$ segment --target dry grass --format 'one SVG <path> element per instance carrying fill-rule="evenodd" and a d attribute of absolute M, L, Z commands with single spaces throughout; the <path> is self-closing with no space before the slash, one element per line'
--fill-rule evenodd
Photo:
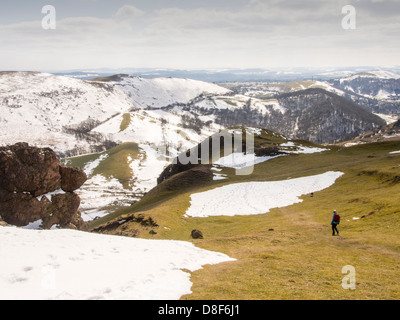
<path fill-rule="evenodd" d="M 154 197 L 123 212 L 142 212 L 152 217 L 159 225 L 156 235 L 142 234 L 144 238 L 169 239 L 192 241 L 199 247 L 227 254 L 238 261 L 209 266 L 192 274 L 193 293 L 182 299 L 233 300 L 306 299 L 400 299 L 400 205 L 399 200 L 400 184 L 396 177 L 400 176 L 400 156 L 389 155 L 389 151 L 400 150 L 399 142 L 367 145 L 345 149 L 334 148 L 329 152 L 312 155 L 291 156 L 275 159 L 256 166 L 253 176 L 235 176 L 233 170 L 226 169 L 223 173 L 230 175 L 229 181 L 212 182 L 193 190 L 172 192 L 158 199 Z M 274 209 L 264 215 L 225 217 L 191 218 L 183 216 L 190 204 L 190 193 L 211 189 L 218 185 L 235 182 L 279 180 L 322 173 L 331 170 L 337 170 L 346 173 L 332 187 L 316 193 L 314 197 L 304 196 L 302 203 L 284 208 Z M 356 268 L 357 288 L 353 291 L 344 290 L 341 285 L 343 277 L 342 268 L 349 264 Z M 341 214 L 340 237 L 332 237 L 330 226 L 331 215 L 334 208 Z M 205 240 L 190 240 L 191 229 L 199 229 L 204 233 Z M 353 221 L 353 216 L 361 219 Z"/>

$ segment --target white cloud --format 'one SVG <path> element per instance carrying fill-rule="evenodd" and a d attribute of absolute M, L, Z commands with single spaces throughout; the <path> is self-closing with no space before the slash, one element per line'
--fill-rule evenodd
<path fill-rule="evenodd" d="M 143 11 L 133 6 L 125 5 L 116 10 L 107 17 L 74 17 L 57 20 L 57 30 L 42 30 L 40 21 L 25 22 L 11 25 L 0 25 L 0 40 L 2 48 L 0 55 L 0 69 L 4 69 L 11 64 L 13 69 L 67 69 L 60 65 L 60 59 L 68 68 L 113 67 L 153 67 L 192 68 L 294 66 L 307 66 L 315 64 L 345 64 L 352 62 L 363 64 L 379 64 L 380 59 L 395 65 L 398 59 L 392 53 L 398 46 L 398 34 L 400 26 L 396 19 L 386 19 L 389 10 L 381 7 L 376 16 L 370 13 L 383 3 L 366 0 L 354 4 L 359 13 L 357 17 L 357 29 L 350 32 L 341 28 L 342 15 L 341 4 L 348 1 L 286 0 L 275 0 L 269 1 L 253 0 L 241 7 L 195 7 L 187 8 L 177 7 Z M 371 47 L 371 54 L 360 54 L 360 47 L 364 51 Z M 389 1 L 392 8 L 399 2 Z"/>
<path fill-rule="evenodd" d="M 146 13 L 145 12 L 131 5 L 125 5 L 118 9 L 118 10 L 114 15 L 115 18 L 122 19 L 130 19 L 139 17 L 144 15 Z"/>

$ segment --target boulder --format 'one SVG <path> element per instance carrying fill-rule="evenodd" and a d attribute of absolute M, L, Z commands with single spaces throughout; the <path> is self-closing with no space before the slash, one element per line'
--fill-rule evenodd
<path fill-rule="evenodd" d="M 199 230 L 196 229 L 191 232 L 191 237 L 194 239 L 202 239 L 204 238 L 202 232 Z"/>
<path fill-rule="evenodd" d="M 11 193 L 15 192 L 20 193 L 26 192 L 31 194 L 35 197 L 44 194 L 55 191 L 61 187 L 61 177 L 59 167 L 59 161 L 55 152 L 48 148 L 38 148 L 30 147 L 25 144 L 18 144 L 13 146 L 0 148 L 0 184 L 1 188 Z"/>
<path fill-rule="evenodd" d="M 78 189 L 85 183 L 87 179 L 87 175 L 86 174 L 81 168 L 60 166 L 61 184 L 61 189 L 66 192 L 72 192 Z"/>
<path fill-rule="evenodd" d="M 4 221 L 9 224 L 14 225 L 20 227 L 25 226 L 32 222 L 42 219 L 45 215 L 44 211 L 43 213 L 41 202 L 36 198 L 29 194 L 24 193 L 20 194 L 16 193 L 9 193 L 3 190 L 0 190 L 0 215 Z"/>
<path fill-rule="evenodd" d="M 67 193 L 63 194 L 59 194 L 51 196 L 51 205 L 49 205 L 45 208 L 46 212 L 46 216 L 43 220 L 42 228 L 49 229 L 55 225 L 59 225 L 60 227 L 64 227 L 70 224 L 75 217 L 75 215 L 78 211 L 80 203 L 80 199 L 78 195 L 74 193 Z"/>
<path fill-rule="evenodd" d="M 62 228 L 69 228 L 83 230 L 88 230 L 87 224 L 83 220 L 79 211 L 80 199 L 78 195 L 72 192 L 84 184 L 87 178 L 85 173 L 80 168 L 69 168 L 61 166 L 55 152 L 47 148 L 34 148 L 25 143 L 19 143 L 12 146 L 0 147 L 0 218 L 6 223 L 20 227 L 25 226 L 33 222 L 41 221 L 41 228 L 49 229 L 56 225 Z"/>

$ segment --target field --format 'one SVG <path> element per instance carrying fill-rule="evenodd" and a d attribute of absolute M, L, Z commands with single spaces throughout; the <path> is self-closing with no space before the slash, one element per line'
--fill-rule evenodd
<path fill-rule="evenodd" d="M 172 178 L 169 184 L 161 184 L 138 203 L 92 223 L 93 229 L 119 219 L 135 218 L 108 233 L 132 235 L 150 239 L 169 239 L 191 241 L 198 247 L 227 254 L 238 261 L 209 266 L 192 274 L 193 293 L 183 299 L 235 299 L 239 300 L 294 299 L 400 299 L 400 204 L 398 196 L 400 192 L 400 154 L 389 154 L 400 149 L 400 142 L 386 142 L 343 148 L 331 146 L 329 151 L 309 155 L 305 154 L 282 157 L 258 164 L 251 176 L 236 176 L 234 170 L 227 168 L 222 171 L 230 179 L 210 182 L 201 181 L 194 185 L 188 176 Z M 345 174 L 332 186 L 311 196 L 304 195 L 301 203 L 282 208 L 276 208 L 265 214 L 248 216 L 193 218 L 184 216 L 190 205 L 190 195 L 227 184 L 250 181 L 276 181 L 325 173 L 329 171 L 340 171 Z M 356 290 L 346 290 L 342 289 L 343 268 L 349 265 L 356 269 Z M 333 210 L 337 210 L 343 219 L 339 227 L 340 236 L 332 236 L 330 223 Z M 205 239 L 192 240 L 190 234 L 193 229 L 202 230 Z"/>

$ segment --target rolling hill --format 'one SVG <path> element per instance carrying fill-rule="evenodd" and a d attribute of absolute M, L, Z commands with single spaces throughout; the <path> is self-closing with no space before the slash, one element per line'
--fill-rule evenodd
<path fill-rule="evenodd" d="M 191 241 L 202 249 L 220 252 L 229 257 L 229 262 L 205 267 L 190 274 L 194 284 L 193 293 L 184 299 L 398 299 L 400 290 L 397 280 L 399 275 L 399 206 L 398 201 L 400 168 L 398 156 L 400 149 L 398 139 L 385 139 L 384 134 L 397 135 L 394 126 L 380 128 L 385 122 L 367 110 L 341 96 L 330 87 L 320 88 L 312 84 L 270 97 L 250 96 L 211 84 L 184 79 L 144 79 L 121 75 L 87 81 L 33 72 L 4 72 L 0 74 L 1 145 L 22 141 L 54 148 L 67 166 L 83 167 L 89 179 L 79 192 L 82 202 L 82 214 L 90 224 L 92 232 L 148 239 Z M 246 152 L 236 146 L 229 152 L 210 157 L 208 163 L 189 165 L 171 161 L 188 151 L 210 147 L 212 138 L 224 132 L 243 137 L 241 148 L 248 146 L 247 133 L 254 135 L 255 146 Z M 350 147 L 315 144 L 354 137 L 367 130 L 383 137 L 381 141 L 374 140 Z M 353 265 L 357 271 L 357 290 L 347 291 L 341 287 L 342 267 Z M 334 208 L 342 215 L 341 237 L 332 237 L 329 223 Z M 191 240 L 192 229 L 203 231 L 204 240 Z"/>
<path fill-rule="evenodd" d="M 0 122 L 2 129 L 0 144 L 5 145 L 23 141 L 35 146 L 48 146 L 54 149 L 66 164 L 81 166 L 90 176 L 82 191 L 82 207 L 85 217 L 92 219 L 109 213 L 117 206 L 131 205 L 157 185 L 157 177 L 178 154 L 195 146 L 214 134 L 228 127 L 245 125 L 272 129 L 290 138 L 312 140 L 317 143 L 356 137 L 359 133 L 380 127 L 384 122 L 364 109 L 338 96 L 331 87 L 315 88 L 313 83 L 309 89 L 281 94 L 272 100 L 248 96 L 217 85 L 194 80 L 167 78 L 144 79 L 123 74 L 100 78 L 89 81 L 37 72 L 0 72 Z M 96 203 L 95 198 L 102 198 L 104 202 Z"/>
<path fill-rule="evenodd" d="M 255 140 L 256 148 L 265 148 L 272 144 L 278 148 L 280 155 L 257 163 L 250 175 L 237 175 L 234 167 L 228 162 L 221 164 L 198 165 L 179 172 L 165 179 L 137 203 L 91 223 L 92 230 L 96 232 L 155 239 L 169 239 L 191 241 L 199 247 L 223 253 L 238 260 L 205 268 L 192 274 L 194 285 L 192 295 L 187 295 L 184 299 L 362 299 L 399 299 L 400 289 L 398 282 L 400 254 L 398 247 L 400 230 L 399 218 L 400 208 L 397 197 L 400 190 L 399 141 L 392 141 L 366 144 L 345 148 L 337 146 L 322 147 L 305 141 L 291 140 L 261 129 Z M 341 285 L 343 266 L 353 265 L 357 272 L 356 290 L 344 290 Z M 339 227 L 341 237 L 332 237 L 330 223 L 333 210 L 337 210 L 342 217 L 342 222 Z M 201 230 L 204 235 L 203 240 L 192 240 L 190 234 L 193 229 Z M 222 175 L 225 179 L 215 179 L 216 175 Z"/>

